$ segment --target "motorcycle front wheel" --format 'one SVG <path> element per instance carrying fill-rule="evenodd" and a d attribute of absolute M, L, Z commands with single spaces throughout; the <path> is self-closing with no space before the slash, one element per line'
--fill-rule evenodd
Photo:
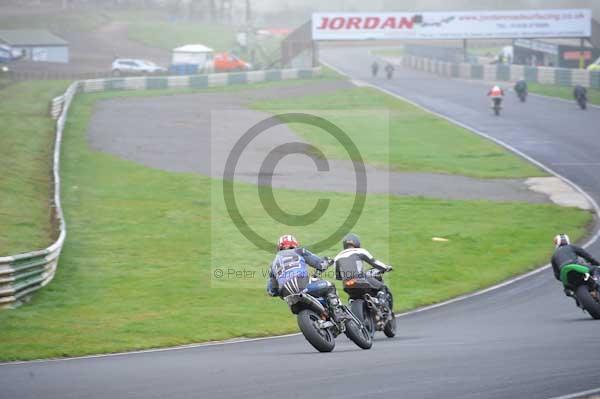
<path fill-rule="evenodd" d="M 306 340 L 316 349 L 320 352 L 331 352 L 335 346 L 335 338 L 329 329 L 320 328 L 319 325 L 321 320 L 318 314 L 309 309 L 304 309 L 298 313 L 297 319 L 299 327 Z"/>
<path fill-rule="evenodd" d="M 392 311 L 392 318 L 385 325 L 383 331 L 385 335 L 389 338 L 393 338 L 396 334 L 396 320 L 395 315 Z"/>
<path fill-rule="evenodd" d="M 594 299 L 589 291 L 589 287 L 585 285 L 581 285 L 576 289 L 575 294 L 580 303 L 585 310 L 589 313 L 592 318 L 596 319 L 600 319 L 600 303 Z"/>

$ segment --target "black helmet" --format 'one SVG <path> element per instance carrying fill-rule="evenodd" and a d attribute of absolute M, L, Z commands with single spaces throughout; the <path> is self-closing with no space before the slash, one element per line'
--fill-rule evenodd
<path fill-rule="evenodd" d="M 350 233 L 343 238 L 342 243 L 343 249 L 347 249 L 349 247 L 360 248 L 361 246 L 360 239 L 356 234 Z"/>

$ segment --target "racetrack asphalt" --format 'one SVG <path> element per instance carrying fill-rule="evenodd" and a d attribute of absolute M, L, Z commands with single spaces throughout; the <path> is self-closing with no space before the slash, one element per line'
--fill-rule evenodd
<path fill-rule="evenodd" d="M 448 305 L 398 318 L 399 334 L 394 340 L 379 336 L 370 351 L 361 350 L 345 339 L 339 339 L 334 353 L 317 354 L 301 336 L 295 336 L 164 351 L 78 359 L 0 365 L 0 397 L 5 398 L 258 398 L 366 398 L 381 397 L 404 398 L 515 398 L 544 399 L 600 386 L 600 359 L 598 355 L 600 323 L 592 320 L 563 295 L 560 285 L 547 270 L 496 290 Z M 412 70 L 399 70 L 394 80 L 370 80 L 368 75 L 371 59 L 364 48 L 339 50 L 328 49 L 321 51 L 324 59 L 357 79 L 369 81 L 504 141 L 559 172 L 579 185 L 598 201 L 600 197 L 600 142 L 597 138 L 600 110 L 578 111 L 575 106 L 547 98 L 532 98 L 522 106 L 509 97 L 500 119 L 491 115 L 482 87 L 465 81 L 444 79 Z M 593 254 L 600 255 L 600 247 L 598 242 L 591 247 Z"/>

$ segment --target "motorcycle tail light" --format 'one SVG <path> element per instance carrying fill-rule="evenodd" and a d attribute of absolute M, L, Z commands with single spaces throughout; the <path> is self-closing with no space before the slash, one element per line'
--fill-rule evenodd
<path fill-rule="evenodd" d="M 348 280 L 344 282 L 344 286 L 349 287 L 354 286 L 356 283 L 356 279 L 352 279 Z"/>

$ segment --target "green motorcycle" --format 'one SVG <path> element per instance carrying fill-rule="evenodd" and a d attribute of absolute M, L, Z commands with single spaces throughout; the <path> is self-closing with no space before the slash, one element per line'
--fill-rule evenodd
<path fill-rule="evenodd" d="M 570 264 L 562 267 L 560 273 L 560 278 L 562 282 L 567 289 L 572 291 L 572 294 L 567 293 L 575 299 L 577 306 L 588 312 L 593 319 L 600 319 L 600 268 L 593 268 L 580 264 Z"/>

